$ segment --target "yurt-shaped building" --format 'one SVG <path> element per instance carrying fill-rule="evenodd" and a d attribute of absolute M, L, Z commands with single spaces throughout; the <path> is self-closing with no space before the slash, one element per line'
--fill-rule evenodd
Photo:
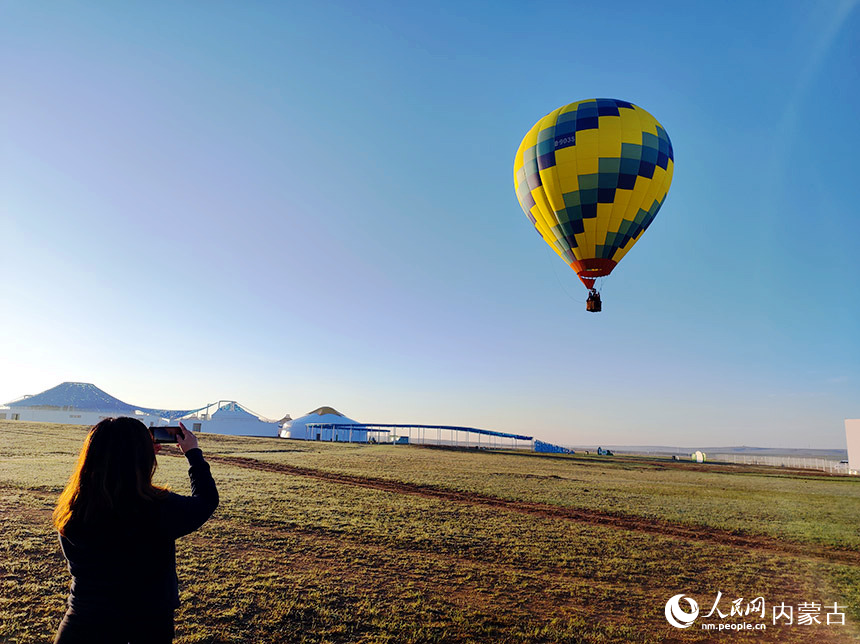
<path fill-rule="evenodd" d="M 93 425 L 106 418 L 124 416 L 136 418 L 148 426 L 168 423 L 193 412 L 195 410 L 169 410 L 149 408 L 126 403 L 112 396 L 91 383 L 75 382 L 64 382 L 59 385 L 35 395 L 25 396 L 0 407 L 0 419 L 79 425 Z"/>
<path fill-rule="evenodd" d="M 304 440 L 331 441 L 340 442 L 368 442 L 368 432 L 367 428 L 360 426 L 354 428 L 349 426 L 357 423 L 331 407 L 323 406 L 303 416 L 284 423 L 280 433 L 280 437 Z"/>

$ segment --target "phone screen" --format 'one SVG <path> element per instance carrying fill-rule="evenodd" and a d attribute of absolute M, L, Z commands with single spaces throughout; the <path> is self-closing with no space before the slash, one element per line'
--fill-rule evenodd
<path fill-rule="evenodd" d="M 154 441 L 157 443 L 176 443 L 177 441 L 176 434 L 182 431 L 178 426 L 171 426 L 169 427 L 161 426 L 159 427 L 151 427 L 150 429 L 152 433 Z"/>

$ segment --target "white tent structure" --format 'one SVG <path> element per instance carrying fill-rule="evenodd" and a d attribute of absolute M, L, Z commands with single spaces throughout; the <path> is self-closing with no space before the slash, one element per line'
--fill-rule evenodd
<path fill-rule="evenodd" d="M 247 410 L 235 401 L 221 401 L 204 409 L 202 413 L 194 413 L 182 418 L 183 424 L 194 432 L 202 432 L 237 436 L 276 437 L 278 433 L 278 423 L 264 420 Z M 208 412 L 211 407 L 216 407 L 216 411 L 210 415 Z"/>
<path fill-rule="evenodd" d="M 340 442 L 368 442 L 368 430 L 364 427 L 351 428 L 343 426 L 357 423 L 331 407 L 323 406 L 299 418 L 284 423 L 280 433 L 280 437 L 304 440 L 333 441 Z"/>
<path fill-rule="evenodd" d="M 856 474 L 860 474 L 860 419 L 846 419 L 845 422 L 849 473 Z"/>

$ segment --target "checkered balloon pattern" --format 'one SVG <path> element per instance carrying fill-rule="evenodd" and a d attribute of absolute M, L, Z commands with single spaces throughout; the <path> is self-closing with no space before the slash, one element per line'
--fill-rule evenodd
<path fill-rule="evenodd" d="M 632 103 L 611 99 L 589 99 L 563 106 L 540 119 L 527 133 L 517 151 L 514 166 L 514 183 L 520 205 L 543 238 L 576 272 L 586 286 L 591 287 L 596 277 L 608 275 L 650 225 L 665 200 L 672 179 L 674 164 L 672 145 L 666 132 L 652 115 Z"/>

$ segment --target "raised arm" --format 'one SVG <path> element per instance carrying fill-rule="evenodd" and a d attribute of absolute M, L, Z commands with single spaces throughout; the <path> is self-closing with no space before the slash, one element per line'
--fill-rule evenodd
<path fill-rule="evenodd" d="M 218 506 L 219 498 L 217 487 L 212 477 L 209 464 L 205 460 L 199 447 L 197 437 L 180 423 L 182 433 L 177 435 L 177 443 L 189 463 L 189 476 L 191 484 L 191 497 L 171 494 L 165 504 L 166 523 L 169 534 L 174 539 L 190 533 L 202 526 Z"/>

